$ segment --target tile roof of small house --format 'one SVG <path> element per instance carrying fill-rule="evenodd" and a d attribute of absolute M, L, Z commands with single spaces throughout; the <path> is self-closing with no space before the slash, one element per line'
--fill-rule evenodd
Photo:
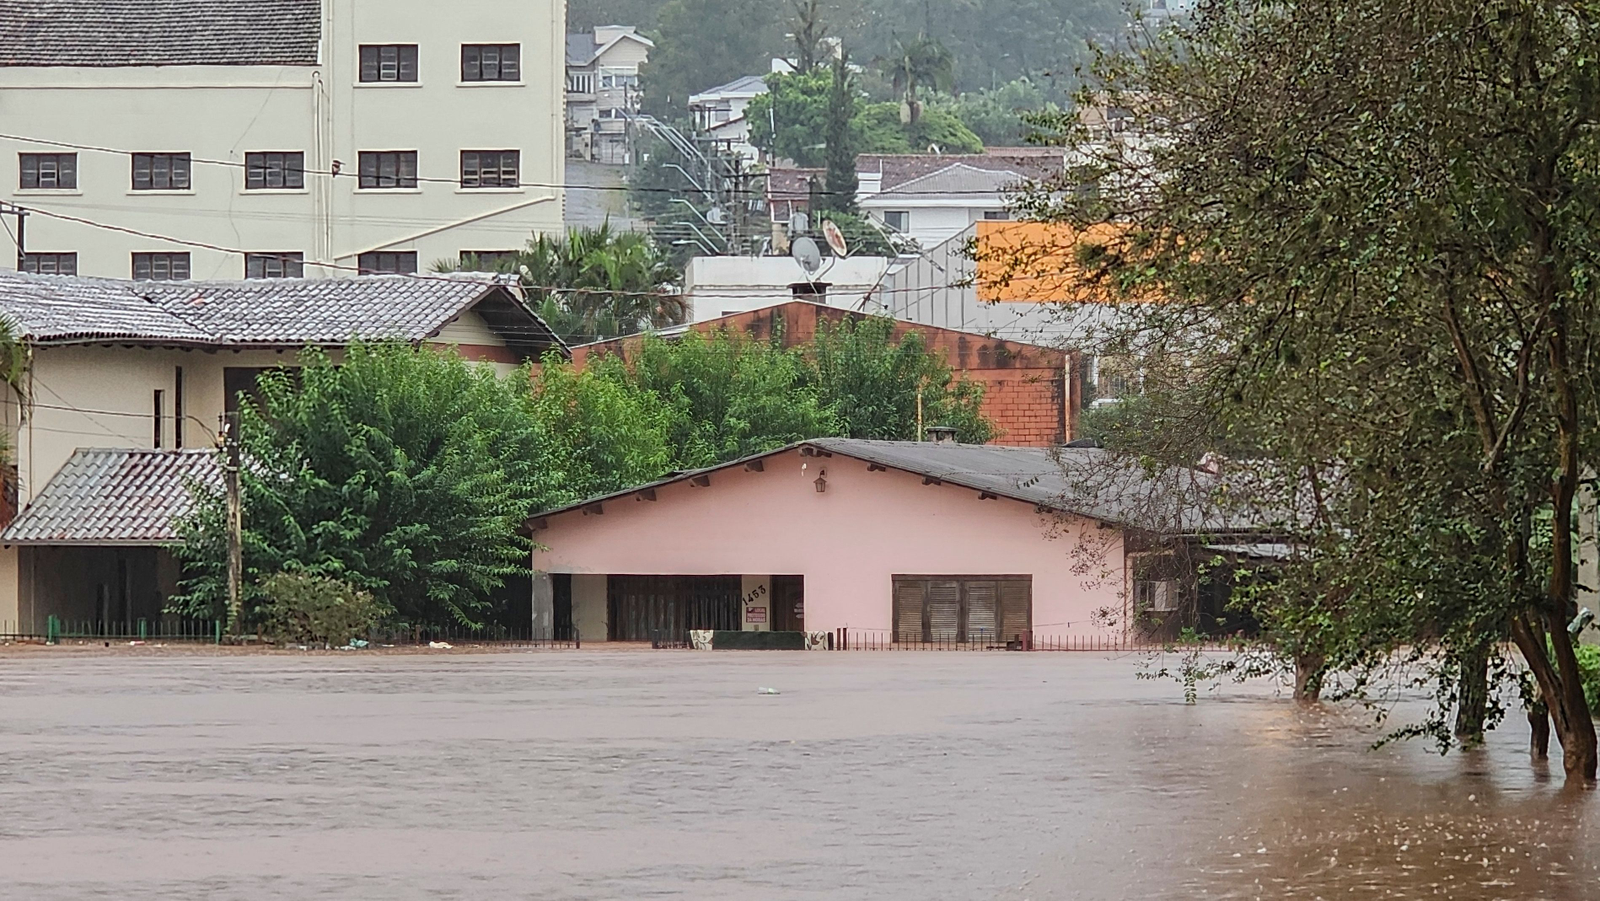
<path fill-rule="evenodd" d="M 1042 179 L 1061 174 L 1065 158 L 1061 148 L 1040 147 L 992 148 L 980 154 L 862 154 L 857 157 L 857 171 L 862 174 L 881 173 L 880 191 L 889 191 L 911 181 L 938 172 L 958 163 L 973 168 L 1015 172 L 1028 179 Z"/>
<path fill-rule="evenodd" d="M 322 0 L 0 0 L 0 67 L 102 67 L 216 65 L 221 66 L 260 65 L 315 66 L 319 61 L 322 21 Z"/>
<path fill-rule="evenodd" d="M 166 545 L 178 539 L 175 522 L 193 509 L 193 488 L 221 490 L 222 470 L 216 450 L 78 449 L 0 537 L 0 543 L 23 545 Z"/>
<path fill-rule="evenodd" d="M 801 442 L 705 469 L 675 474 L 657 482 L 590 499 L 539 514 L 534 522 L 669 484 L 677 483 L 797 449 L 803 454 L 837 455 L 924 477 L 928 484 L 946 484 L 1033 505 L 1040 511 L 1075 515 L 1124 527 L 1176 534 L 1259 532 L 1265 524 L 1260 512 L 1231 512 L 1220 508 L 1222 482 L 1214 473 L 1179 467 L 1152 474 L 1134 462 L 1097 447 L 1025 447 L 835 438 L 821 438 Z"/>
<path fill-rule="evenodd" d="M 565 52 L 567 66 L 581 67 L 593 62 L 600 48 L 592 32 L 586 33 L 570 33 L 566 35 Z"/>
<path fill-rule="evenodd" d="M 964 163 L 954 163 L 942 169 L 905 181 L 864 199 L 869 199 L 951 194 L 999 194 L 1019 188 L 1027 179 L 1023 174 L 1012 169 L 983 168 Z"/>
<path fill-rule="evenodd" d="M 518 299 L 504 279 L 482 274 L 419 277 L 387 276 L 329 279 L 286 279 L 196 282 L 116 280 L 0 271 L 0 316 L 10 321 L 14 332 L 37 345 L 125 341 L 166 345 L 226 347 L 252 346 L 287 347 L 310 345 L 338 346 L 354 340 L 389 340 L 426 341 L 467 310 L 474 310 L 518 352 L 531 357 L 561 343 L 542 320 Z"/>

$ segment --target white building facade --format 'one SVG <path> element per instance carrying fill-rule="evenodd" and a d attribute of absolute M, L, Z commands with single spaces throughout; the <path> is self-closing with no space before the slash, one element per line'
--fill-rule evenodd
<path fill-rule="evenodd" d="M 598 26 L 591 32 L 566 35 L 567 151 L 574 158 L 615 165 L 625 165 L 633 162 L 628 119 L 639 112 L 641 100 L 639 74 L 654 44 L 630 26 Z"/>
<path fill-rule="evenodd" d="M 12 22 L 0 38 L 0 174 L 0 198 L 27 209 L 25 270 L 122 278 L 201 279 L 423 272 L 435 261 L 518 250 L 533 234 L 561 229 L 564 173 L 564 2 L 556 0 L 519 4 L 514 16 L 494 0 L 457 0 L 446 9 L 422 0 L 63 0 L 45 6 L 28 0 L 0 0 L 0 16 Z M 0 252 L 0 268 L 13 266 L 12 254 Z"/>

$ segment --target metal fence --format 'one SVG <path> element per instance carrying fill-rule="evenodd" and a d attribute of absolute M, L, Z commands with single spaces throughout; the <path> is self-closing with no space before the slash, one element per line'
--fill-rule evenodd
<path fill-rule="evenodd" d="M 937 650 L 960 651 L 1004 650 L 1017 651 L 1132 651 L 1157 649 L 1161 644 L 1113 634 L 1098 634 L 1055 636 L 1027 632 L 1010 634 L 1002 634 L 984 631 L 960 633 L 936 633 L 926 636 L 921 633 L 897 633 L 891 630 L 875 630 L 840 628 L 831 633 L 830 650 Z"/>
<path fill-rule="evenodd" d="M 283 645 L 269 637 L 253 634 L 232 638 L 221 620 L 195 620 L 172 617 L 144 618 L 122 621 L 68 619 L 51 615 L 41 624 L 0 621 L 0 641 L 31 642 L 54 644 L 67 642 L 225 643 Z M 556 631 L 496 626 L 473 628 L 456 625 L 440 626 L 401 626 L 372 630 L 356 647 L 404 647 L 442 643 L 467 646 L 488 645 L 511 647 L 563 648 L 581 648 L 581 637 L 575 627 Z"/>

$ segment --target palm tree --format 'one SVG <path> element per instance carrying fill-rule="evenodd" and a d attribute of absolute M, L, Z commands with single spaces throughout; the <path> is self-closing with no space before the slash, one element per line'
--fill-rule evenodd
<path fill-rule="evenodd" d="M 576 228 L 559 237 L 538 235 L 513 259 L 499 261 L 494 268 L 518 275 L 529 298 L 546 321 L 568 344 L 599 340 L 682 323 L 688 318 L 688 299 L 677 290 L 682 275 L 647 234 L 614 230 L 607 221 L 597 228 Z M 468 259 L 460 264 L 446 261 L 433 264 L 436 271 L 450 271 L 475 264 Z"/>
<path fill-rule="evenodd" d="M 895 92 L 902 96 L 902 119 L 905 124 L 917 124 L 922 112 L 919 89 L 926 88 L 936 91 L 950 89 L 953 85 L 954 57 L 940 42 L 921 34 L 912 42 L 897 41 L 894 55 L 880 65 L 891 81 Z"/>

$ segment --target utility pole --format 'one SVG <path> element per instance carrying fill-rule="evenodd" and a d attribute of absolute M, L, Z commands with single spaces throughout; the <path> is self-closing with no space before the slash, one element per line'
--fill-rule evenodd
<path fill-rule="evenodd" d="M 241 455 L 239 430 L 240 416 L 238 410 L 223 414 L 224 461 L 227 525 L 228 605 L 227 615 L 229 632 L 236 636 L 240 634 L 242 615 L 242 589 L 243 573 L 242 550 L 242 493 L 240 481 Z"/>
<path fill-rule="evenodd" d="M 0 216 L 10 215 L 15 217 L 16 221 L 15 243 L 16 247 L 16 270 L 21 271 L 25 270 L 26 254 L 25 225 L 28 213 L 26 209 L 4 201 L 0 201 Z"/>

